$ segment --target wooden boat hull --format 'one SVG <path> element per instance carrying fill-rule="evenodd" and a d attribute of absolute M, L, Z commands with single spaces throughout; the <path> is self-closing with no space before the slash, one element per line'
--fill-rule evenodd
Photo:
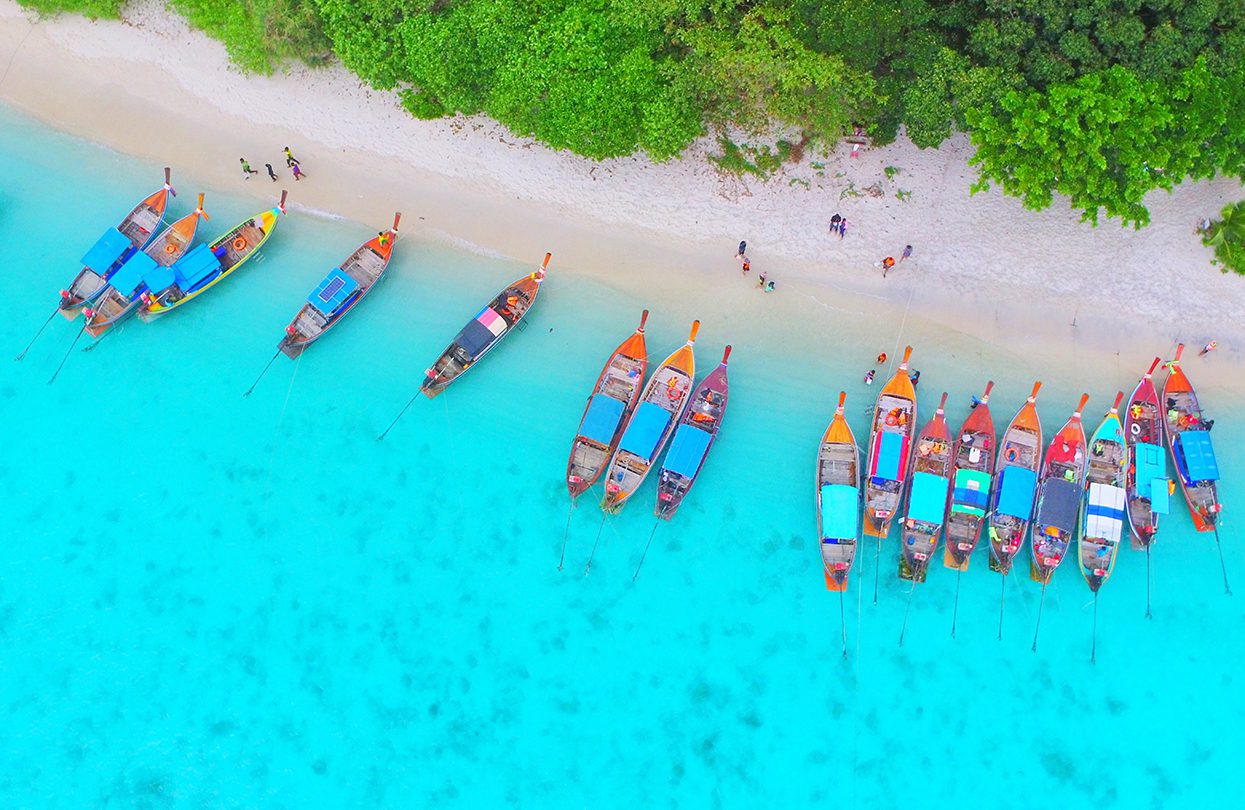
<path fill-rule="evenodd" d="M 1165 406 L 1165 433 L 1180 487 L 1195 527 L 1200 532 L 1215 532 L 1220 508 L 1216 480 L 1191 480 L 1186 464 L 1182 464 L 1180 447 L 1186 433 L 1192 432 L 1209 434 L 1204 425 L 1203 413 L 1195 390 L 1180 366 L 1180 358 L 1184 348 L 1182 343 L 1178 348 L 1175 358 L 1169 365 L 1169 374 L 1163 389 L 1163 402 Z"/>
<path fill-rule="evenodd" d="M 568 459 L 566 481 L 572 503 L 599 480 L 615 451 L 631 414 L 634 410 L 642 393 L 647 369 L 647 352 L 644 329 L 649 310 L 643 310 L 639 328 L 617 347 L 603 367 L 585 406 Z"/>
<path fill-rule="evenodd" d="M 815 480 L 818 533 L 824 580 L 828 590 L 838 592 L 846 590 L 858 547 L 862 498 L 860 452 L 844 414 L 845 393 L 840 393 L 839 403 L 832 421 L 823 435 L 819 448 Z"/>
<path fill-rule="evenodd" d="M 1043 471 L 1039 484 L 1039 494 L 1031 529 L 1031 559 L 1030 575 L 1033 580 L 1046 585 L 1076 539 L 1078 522 L 1083 499 L 1087 462 L 1087 445 L 1080 415 L 1089 395 L 1083 395 L 1080 404 L 1066 423 L 1056 434 L 1047 448 Z"/>
<path fill-rule="evenodd" d="M 1096 593 L 1112 574 L 1122 539 L 1127 532 L 1126 470 L 1128 457 L 1124 432 L 1117 410 L 1121 393 L 1113 407 L 1088 441 L 1088 464 L 1081 507 L 1078 562 L 1082 574 L 1091 590 Z"/>
<path fill-rule="evenodd" d="M 1160 465 L 1165 468 L 1166 462 L 1164 415 L 1151 375 L 1161 360 L 1155 357 L 1152 365 L 1135 388 L 1124 411 L 1124 434 L 1127 445 L 1126 485 L 1127 513 L 1131 544 L 1134 549 L 1143 550 L 1157 539 L 1160 515 L 1167 513 L 1168 479 L 1164 468 L 1159 492 L 1153 494 L 1157 479 L 1154 474 Z M 1154 508 L 1154 499 L 1160 500 L 1159 509 Z M 1146 479 L 1140 481 L 1139 473 Z"/>
<path fill-rule="evenodd" d="M 636 408 L 628 419 L 617 449 L 605 473 L 605 493 L 600 507 L 609 514 L 617 513 L 642 484 L 689 406 L 695 372 L 694 343 L 700 322 L 695 320 L 687 342 L 664 360 L 647 384 Z"/>
<path fill-rule="evenodd" d="M 288 325 L 277 347 L 279 351 L 294 360 L 345 317 L 385 277 L 396 242 L 401 213 L 395 215 L 393 226 L 359 246 L 312 294 L 304 305 Z M 348 281 L 357 285 L 344 302 L 326 312 L 322 308 L 329 308 L 328 304 L 341 289 L 334 290 L 334 285 L 344 285 Z"/>
<path fill-rule="evenodd" d="M 729 394 L 727 364 L 731 350 L 728 344 L 721 363 L 696 386 L 694 398 L 681 419 L 672 439 L 671 446 L 659 475 L 658 492 L 654 512 L 656 518 L 670 521 L 694 485 L 719 433 L 726 411 Z"/>
<path fill-rule="evenodd" d="M 982 398 L 966 419 L 956 437 L 953 451 L 952 490 L 944 532 L 946 539 L 943 562 L 945 567 L 960 571 L 967 570 L 971 556 L 979 542 L 985 525 L 994 471 L 996 434 L 989 407 L 989 398 L 993 383 L 989 382 Z"/>
<path fill-rule="evenodd" d="M 429 399 L 434 398 L 481 360 L 520 325 L 536 300 L 544 280 L 551 254 L 546 254 L 543 264 L 537 271 L 517 280 L 504 289 L 467 324 L 425 373 L 425 378 L 419 389 Z"/>
<path fill-rule="evenodd" d="M 108 283 L 91 307 L 84 308 L 87 319 L 85 330 L 92 338 L 98 339 L 110 329 L 126 320 L 142 306 L 141 294 L 147 291 L 147 286 L 136 272 L 128 282 L 135 286 L 126 292 L 118 289 L 121 277 L 127 275 L 130 268 L 139 263 L 134 257 L 112 275 Z M 200 219 L 209 219 L 203 208 L 204 195 L 200 193 L 195 211 L 173 223 L 155 238 L 142 252 L 150 259 L 149 267 L 171 267 L 187 252 L 194 240 Z"/>
<path fill-rule="evenodd" d="M 953 445 L 944 415 L 946 396 L 945 392 L 934 416 L 918 433 L 900 535 L 901 545 L 898 574 L 901 579 L 924 582 L 931 562 L 936 552 L 949 504 L 951 472 L 953 464 Z"/>
<path fill-rule="evenodd" d="M 107 287 L 107 281 L 129 258 L 149 244 L 154 237 L 166 211 L 170 194 L 176 195 L 170 183 L 170 170 L 165 168 L 166 183 L 163 187 L 147 197 L 132 209 L 121 221 L 115 229 L 117 238 L 116 246 L 126 245 L 123 250 L 107 250 L 104 246 L 107 233 L 96 246 L 106 250 L 105 257 L 90 263 L 97 263 L 103 266 L 92 267 L 85 261 L 91 259 L 91 254 L 84 258 L 84 266 L 68 287 L 62 291 L 58 312 L 68 320 L 73 320 L 83 308 L 96 300 Z"/>
<path fill-rule="evenodd" d="M 144 305 L 139 311 L 139 316 L 148 323 L 187 304 L 230 277 L 240 268 L 256 257 L 273 233 L 285 212 L 284 202 L 287 195 L 283 191 L 280 203 L 275 207 L 246 220 L 209 244 L 206 249 L 217 260 L 214 269 L 192 285 L 189 290 L 183 290 L 175 284 L 161 291 L 152 291 L 145 296 Z M 184 258 L 191 259 L 193 252 Z"/>
<path fill-rule="evenodd" d="M 910 346 L 905 349 L 904 357 L 892 378 L 880 391 L 875 408 L 864 482 L 864 534 L 877 538 L 885 538 L 889 533 L 891 523 L 900 510 L 908 480 L 912 440 L 917 426 L 917 417 L 915 389 L 908 375 L 908 363 L 912 350 Z"/>
<path fill-rule="evenodd" d="M 1036 475 L 1042 460 L 1042 431 L 1036 408 L 1036 397 L 1041 385 L 1039 381 L 1027 400 L 1010 422 L 1002 437 L 996 462 L 997 475 L 993 483 L 987 527 L 991 553 L 990 568 L 1006 576 L 1010 571 L 1015 557 L 1023 546 L 1032 516 L 1034 495 L 1036 491 Z"/>

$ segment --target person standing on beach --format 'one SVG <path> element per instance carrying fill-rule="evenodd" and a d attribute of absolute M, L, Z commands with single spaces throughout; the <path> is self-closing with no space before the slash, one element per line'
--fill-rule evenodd
<path fill-rule="evenodd" d="M 252 169 L 250 165 L 245 158 L 240 158 L 241 167 L 244 173 L 244 179 L 250 180 L 250 175 L 259 173 L 257 171 Z"/>
<path fill-rule="evenodd" d="M 837 233 L 839 230 L 842 218 L 840 214 L 836 213 L 830 218 L 830 233 Z"/>
<path fill-rule="evenodd" d="M 279 179 L 273 168 L 272 164 L 266 162 L 265 166 L 267 170 L 268 175 L 274 183 Z"/>
<path fill-rule="evenodd" d="M 747 244 L 746 240 L 739 242 L 736 259 L 741 259 L 745 256 Z"/>
<path fill-rule="evenodd" d="M 767 278 L 767 273 L 762 273 L 759 275 L 758 288 L 763 290 L 765 286 Z"/>
<path fill-rule="evenodd" d="M 769 280 L 763 291 L 767 293 L 775 291 L 775 281 Z"/>
<path fill-rule="evenodd" d="M 284 149 L 284 153 L 287 163 L 287 168 L 291 168 L 300 165 L 300 162 L 293 155 L 290 148 L 287 145 Z"/>
<path fill-rule="evenodd" d="M 900 262 L 904 261 L 912 255 L 913 246 L 909 244 L 910 245 L 906 245 L 901 255 Z"/>
<path fill-rule="evenodd" d="M 840 240 L 844 238 L 848 223 L 847 219 L 843 217 L 839 223 L 838 232 Z"/>
<path fill-rule="evenodd" d="M 1217 341 L 1212 339 L 1209 343 L 1204 346 L 1198 354 L 1199 357 L 1203 357 L 1209 353 L 1217 348 Z"/>
<path fill-rule="evenodd" d="M 883 271 L 883 277 L 885 278 L 889 269 L 893 268 L 895 264 L 895 258 L 888 256 L 883 259 L 881 264 Z"/>
<path fill-rule="evenodd" d="M 742 274 L 746 276 L 750 270 L 750 260 L 744 255 L 742 262 Z"/>
<path fill-rule="evenodd" d="M 296 181 L 301 180 L 303 174 L 298 163 L 296 162 L 290 167 L 294 177 Z"/>

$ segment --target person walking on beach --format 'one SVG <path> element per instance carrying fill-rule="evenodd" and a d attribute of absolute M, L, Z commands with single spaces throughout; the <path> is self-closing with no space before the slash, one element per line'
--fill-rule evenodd
<path fill-rule="evenodd" d="M 775 291 L 775 281 L 769 280 L 763 291 L 767 293 Z"/>
<path fill-rule="evenodd" d="M 746 276 L 750 271 L 751 266 L 750 261 L 745 255 L 742 261 L 742 274 Z"/>
<path fill-rule="evenodd" d="M 905 246 L 899 260 L 901 262 L 909 258 L 912 254 L 913 247 L 910 244 Z"/>
<path fill-rule="evenodd" d="M 273 168 L 272 164 L 266 162 L 265 166 L 267 170 L 268 175 L 274 183 L 279 179 Z"/>
<path fill-rule="evenodd" d="M 864 376 L 864 381 L 866 385 L 871 385 L 873 381 L 875 376 L 876 370 L 870 369 Z"/>
<path fill-rule="evenodd" d="M 889 269 L 893 268 L 895 264 L 895 258 L 888 256 L 883 259 L 881 264 L 883 271 L 883 277 L 885 278 Z"/>
<path fill-rule="evenodd" d="M 241 167 L 244 173 L 244 179 L 250 180 L 250 175 L 259 173 L 257 171 L 252 169 L 250 165 L 245 158 L 240 158 Z"/>
<path fill-rule="evenodd" d="M 300 165 L 300 162 L 293 155 L 290 148 L 287 145 L 284 149 L 284 153 L 287 163 L 287 168 L 291 168 Z"/>
<path fill-rule="evenodd" d="M 747 244 L 746 240 L 744 240 L 739 242 L 736 258 L 741 260 L 745 256 Z"/>
<path fill-rule="evenodd" d="M 844 238 L 848 223 L 847 219 L 843 217 L 839 223 L 838 232 L 840 240 Z"/>
<path fill-rule="evenodd" d="M 1199 357 L 1203 357 L 1209 353 L 1217 348 L 1217 340 L 1212 340 L 1204 346 L 1198 354 Z"/>
<path fill-rule="evenodd" d="M 293 175 L 296 181 L 301 180 L 303 174 L 298 163 L 296 162 L 290 167 Z"/>
<path fill-rule="evenodd" d="M 839 230 L 842 218 L 840 214 L 836 213 L 830 218 L 830 233 L 837 233 Z"/>
<path fill-rule="evenodd" d="M 763 290 L 765 288 L 767 277 L 767 273 L 762 273 L 759 275 L 758 288 Z"/>

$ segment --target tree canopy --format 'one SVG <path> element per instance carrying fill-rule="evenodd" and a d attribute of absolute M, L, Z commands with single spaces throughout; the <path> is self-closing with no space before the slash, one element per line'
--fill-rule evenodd
<path fill-rule="evenodd" d="M 406 108 L 417 117 L 485 113 L 518 133 L 597 159 L 644 151 L 659 161 L 678 156 L 697 136 L 729 126 L 757 136 L 780 129 L 799 132 L 801 143 L 830 145 L 859 122 L 882 144 L 903 127 L 917 146 L 934 147 L 958 130 L 971 134 L 982 187 L 993 183 L 1038 209 L 1063 193 L 1095 223 L 1101 214 L 1138 226 L 1148 222 L 1144 194 L 1192 178 L 1245 172 L 1245 3 L 1235 0 L 524 0 L 168 0 L 196 26 L 225 42 L 233 59 L 246 70 L 270 71 L 289 58 L 320 62 L 334 54 L 371 86 L 398 90 Z M 120 0 L 21 0 L 43 11 L 78 10 L 93 16 L 115 16 Z"/>

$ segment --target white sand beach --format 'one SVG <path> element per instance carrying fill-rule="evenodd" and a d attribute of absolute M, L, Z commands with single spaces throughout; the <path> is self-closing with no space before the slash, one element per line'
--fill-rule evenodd
<path fill-rule="evenodd" d="M 820 313 L 827 307 L 902 316 L 909 329 L 950 329 L 1022 350 L 1033 340 L 1064 342 L 1078 350 L 1147 359 L 1179 339 L 1196 346 L 1214 336 L 1221 346 L 1216 367 L 1223 380 L 1245 350 L 1245 279 L 1220 273 L 1193 228 L 1245 194 L 1238 180 L 1190 183 L 1147 200 L 1154 222 L 1138 232 L 1107 220 L 1095 229 L 1059 199 L 1047 211 L 1033 212 L 996 190 L 971 196 L 970 144 L 959 135 L 937 150 L 918 150 L 906 139 L 850 157 L 847 145 L 826 158 L 812 154 L 766 181 L 723 175 L 706 157 L 715 143 L 706 137 L 681 160 L 659 165 L 639 156 L 597 163 L 541 146 L 481 117 L 418 122 L 400 108 L 394 94 L 369 90 L 343 68 L 292 67 L 273 77 L 246 76 L 230 65 L 223 47 L 150 0 L 134 4 L 121 22 L 92 22 L 73 15 L 40 20 L 8 0 L 0 0 L 0 100 L 63 130 L 131 154 L 169 164 L 218 188 L 267 195 L 276 187 L 262 176 L 263 165 L 290 144 L 308 173 L 304 182 L 290 183 L 292 210 L 314 210 L 381 225 L 400 209 L 408 232 L 526 261 L 553 249 L 559 271 L 589 273 L 627 291 L 712 300 L 729 314 L 790 330 L 791 313 Z M 778 295 L 755 295 L 741 279 L 732 257 L 739 239 L 747 239 L 755 275 L 764 270 L 779 283 Z M 878 263 L 886 255 L 899 256 L 905 244 L 914 245 L 914 256 L 882 278 Z M 851 223 L 845 240 L 830 234 L 827 222 L 836 211 Z M 244 183 L 236 161 L 243 155 L 262 173 Z"/>

